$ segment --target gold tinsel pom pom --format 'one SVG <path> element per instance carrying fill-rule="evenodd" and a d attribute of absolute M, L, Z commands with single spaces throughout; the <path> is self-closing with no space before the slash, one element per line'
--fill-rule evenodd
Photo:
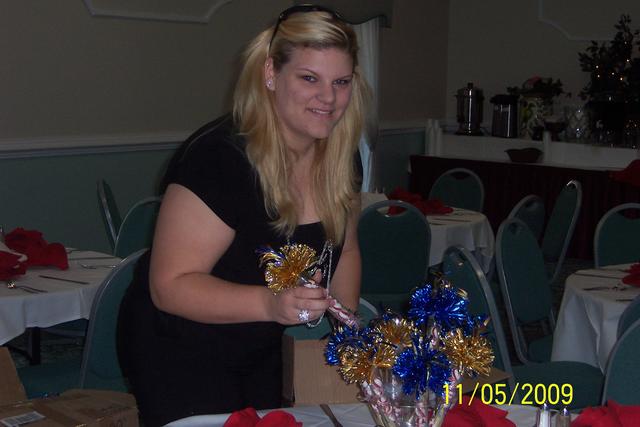
<path fill-rule="evenodd" d="M 373 329 L 373 333 L 380 335 L 380 340 L 384 342 L 400 348 L 412 346 L 412 334 L 417 332 L 413 322 L 399 317 L 393 317 L 391 318 L 377 323 Z"/>
<path fill-rule="evenodd" d="M 382 344 L 377 347 L 373 360 L 373 366 L 377 368 L 391 368 L 395 365 L 398 353 L 396 348 L 392 346 Z"/>
<path fill-rule="evenodd" d="M 470 376 L 476 374 L 487 376 L 489 375 L 494 358 L 493 352 L 490 344 L 486 338 L 475 334 L 471 336 L 465 337 L 460 329 L 448 333 L 443 340 L 443 351 L 451 362 L 453 366 L 460 370 L 461 374 Z"/>
<path fill-rule="evenodd" d="M 340 366 L 338 370 L 343 378 L 348 384 L 354 383 L 361 383 L 364 381 L 370 381 L 373 371 L 373 365 L 372 361 L 373 357 L 373 348 L 365 349 L 357 347 L 348 347 L 340 352 Z"/>
<path fill-rule="evenodd" d="M 279 252 L 273 250 L 265 251 L 260 257 L 260 264 L 261 266 L 266 264 L 265 277 L 269 289 L 274 293 L 278 293 L 288 289 L 294 288 L 298 285 L 301 275 L 316 265 L 316 251 L 308 246 L 303 244 L 284 245 Z"/>

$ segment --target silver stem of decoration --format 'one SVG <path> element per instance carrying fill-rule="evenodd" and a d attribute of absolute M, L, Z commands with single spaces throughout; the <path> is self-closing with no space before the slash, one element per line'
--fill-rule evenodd
<path fill-rule="evenodd" d="M 328 252 L 329 255 L 328 270 L 323 272 L 327 278 L 327 283 L 326 290 L 328 295 L 330 291 L 332 265 L 333 245 L 331 241 L 327 240 L 324 245 L 322 252 L 318 260 L 318 265 L 320 268 L 326 258 Z M 307 328 L 314 328 L 318 326 L 322 321 L 324 317 L 324 313 L 322 313 L 320 317 L 314 321 L 306 323 Z"/>

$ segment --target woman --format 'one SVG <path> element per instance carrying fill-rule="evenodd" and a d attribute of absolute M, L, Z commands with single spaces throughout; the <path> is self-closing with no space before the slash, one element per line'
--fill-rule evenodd
<path fill-rule="evenodd" d="M 123 303 L 121 314 L 121 349 L 125 374 L 129 377 L 145 426 L 159 425 L 194 414 L 231 412 L 245 407 L 270 408 L 281 406 L 281 337 L 285 326 L 316 321 L 336 300 L 353 311 L 358 306 L 360 279 L 360 258 L 355 229 L 359 208 L 354 160 L 363 120 L 366 86 L 357 70 L 357 41 L 352 29 L 334 13 L 321 8 L 296 6 L 282 13 L 276 25 L 257 36 L 246 50 L 244 67 L 235 90 L 233 118 L 223 117 L 201 128 L 184 145 L 170 167 L 167 187 L 158 220 L 149 264 L 143 261 Z M 330 297 L 324 288 L 299 287 L 275 295 L 266 287 L 263 270 L 258 267 L 257 247 L 268 245 L 277 249 L 288 243 L 304 243 L 315 249 L 323 261 L 324 284 L 330 286 Z"/>

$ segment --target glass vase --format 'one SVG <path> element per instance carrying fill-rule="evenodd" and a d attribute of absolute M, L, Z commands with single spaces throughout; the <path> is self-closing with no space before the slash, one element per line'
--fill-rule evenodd
<path fill-rule="evenodd" d="M 519 132 L 520 138 L 537 140 L 541 140 L 544 129 L 544 124 L 545 118 L 551 116 L 553 112 L 552 104 L 548 98 L 539 95 L 525 94 L 520 96 L 518 112 Z"/>
<path fill-rule="evenodd" d="M 567 141 L 583 142 L 587 142 L 591 135 L 589 123 L 589 115 L 587 109 L 581 105 L 570 105 L 564 107 L 565 118 L 567 125 L 565 130 L 565 134 Z"/>
<path fill-rule="evenodd" d="M 408 395 L 403 392 L 401 379 L 394 374 L 391 369 L 379 369 L 376 373 L 376 377 L 372 384 L 367 384 L 363 386 L 362 400 L 369 405 L 370 412 L 376 424 L 385 427 L 411 427 L 426 426 L 439 427 L 442 420 L 437 425 L 433 423 L 436 399 L 429 389 L 417 399 L 414 394 Z"/>

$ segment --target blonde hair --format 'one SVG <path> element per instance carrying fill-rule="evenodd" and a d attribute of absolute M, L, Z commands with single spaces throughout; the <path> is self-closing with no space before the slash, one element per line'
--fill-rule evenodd
<path fill-rule="evenodd" d="M 297 224 L 297 215 L 294 202 L 288 187 L 289 172 L 286 152 L 271 92 L 266 89 L 264 78 L 264 65 L 268 57 L 273 58 L 274 68 L 278 72 L 290 59 L 294 49 L 307 47 L 317 49 L 339 48 L 349 54 L 353 61 L 352 93 L 350 101 L 343 115 L 327 138 L 318 142 L 312 172 L 312 186 L 315 205 L 327 238 L 338 244 L 342 243 L 346 226 L 356 195 L 356 173 L 354 159 L 364 122 L 364 110 L 369 97 L 369 89 L 359 71 L 357 60 L 358 45 L 355 34 L 350 26 L 326 12 L 293 13 L 281 22 L 274 36 L 272 27 L 259 34 L 250 44 L 245 52 L 245 62 L 234 93 L 234 116 L 240 131 L 248 138 L 247 152 L 249 160 L 258 173 L 266 210 L 273 220 L 272 225 L 281 233 L 291 236 Z"/>

